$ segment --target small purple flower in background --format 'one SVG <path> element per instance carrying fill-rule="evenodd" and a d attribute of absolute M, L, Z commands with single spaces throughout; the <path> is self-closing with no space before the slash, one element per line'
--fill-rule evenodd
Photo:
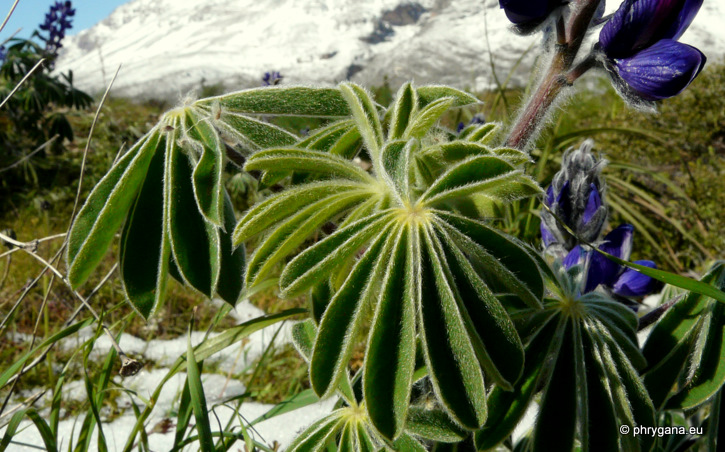
<path fill-rule="evenodd" d="M 3 64 L 7 56 L 7 50 L 4 45 L 0 45 L 0 66 Z"/>
<path fill-rule="evenodd" d="M 577 239 L 559 224 L 558 218 L 579 237 L 587 241 L 593 241 L 600 237 L 607 215 L 607 207 L 603 201 L 606 188 L 600 173 L 606 162 L 592 155 L 593 140 L 587 140 L 577 149 L 568 149 L 563 156 L 561 169 L 554 177 L 545 197 L 544 202 L 548 208 L 541 211 L 541 233 L 545 247 L 551 252 L 561 255 L 573 249 L 578 243 Z"/>
<path fill-rule="evenodd" d="M 527 32 L 532 30 L 540 24 L 558 7 L 569 2 L 565 0 L 499 0 L 500 8 L 504 9 L 506 15 L 511 22 L 517 27 L 519 32 Z"/>
<path fill-rule="evenodd" d="M 481 113 L 476 113 L 466 125 L 463 121 L 459 122 L 457 126 L 456 133 L 459 134 L 468 126 L 473 125 L 481 125 L 486 123 L 485 116 Z"/>
<path fill-rule="evenodd" d="M 625 0 L 609 21 L 603 27 L 599 36 L 599 46 L 605 57 L 605 67 L 614 78 L 615 84 L 620 90 L 648 101 L 665 99 L 678 94 L 686 88 L 702 70 L 706 61 L 705 55 L 694 47 L 677 42 L 688 27 L 701 7 L 703 0 Z"/>
<path fill-rule="evenodd" d="M 43 23 L 39 25 L 40 29 L 48 33 L 48 37 L 39 36 L 46 44 L 46 53 L 53 56 L 57 55 L 58 51 L 62 46 L 61 41 L 64 39 L 66 31 L 72 27 L 72 18 L 75 14 L 75 9 L 73 9 L 71 1 L 58 1 L 51 6 L 49 12 L 45 14 L 45 19 Z"/>
<path fill-rule="evenodd" d="M 262 78 L 263 86 L 271 86 L 278 85 L 282 81 L 283 77 L 278 71 L 273 71 L 271 72 L 266 72 Z"/>

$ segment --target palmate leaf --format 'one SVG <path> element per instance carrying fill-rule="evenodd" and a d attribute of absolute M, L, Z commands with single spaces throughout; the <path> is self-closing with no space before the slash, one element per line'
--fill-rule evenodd
<path fill-rule="evenodd" d="M 651 437 L 620 434 L 619 427 L 624 424 L 630 427 L 655 425 L 655 411 L 644 384 L 636 369 L 646 364 L 636 344 L 637 317 L 630 309 L 602 294 L 593 292 L 582 296 L 578 294 L 577 285 L 566 282 L 569 276 L 561 269 L 556 287 L 551 290 L 557 298 L 547 299 L 543 311 L 534 311 L 526 351 L 526 363 L 523 376 L 510 393 L 495 387 L 489 398 L 490 417 L 483 429 L 476 433 L 476 446 L 481 449 L 493 448 L 511 434 L 538 390 L 544 387 L 530 448 L 535 451 L 572 450 L 577 442 L 582 451 L 603 450 L 651 450 L 654 443 Z"/>
<path fill-rule="evenodd" d="M 696 293 L 689 293 L 686 297 L 671 307 L 653 328 L 643 348 L 643 352 L 648 364 L 648 369 L 644 376 L 644 380 L 656 406 L 660 408 L 689 409 L 699 406 L 713 397 L 725 383 L 725 364 L 722 358 L 725 351 L 725 305 L 713 299 Z M 701 281 L 723 291 L 725 287 L 725 262 L 716 262 Z"/>
<path fill-rule="evenodd" d="M 337 122 L 290 148 L 264 150 L 250 157 L 246 169 L 312 175 L 315 179 L 274 195 L 250 210 L 238 224 L 235 237 L 238 243 L 266 231 L 247 268 L 247 284 L 254 285 L 319 230 L 324 222 L 333 221 L 338 227 L 286 263 L 279 279 L 282 296 L 295 296 L 312 290 L 314 318 L 320 323 L 315 341 L 309 350 L 311 386 L 321 398 L 333 394 L 348 377 L 348 365 L 360 338 L 367 343 L 362 376 L 363 410 L 379 436 L 393 442 L 405 436 L 418 341 L 422 346 L 422 355 L 437 398 L 458 429 L 477 429 L 486 421 L 486 379 L 511 390 L 523 372 L 524 348 L 511 320 L 492 289 L 513 293 L 533 308 L 539 308 L 544 286 L 537 262 L 526 246 L 484 224 L 457 214 L 455 202 L 479 195 L 502 202 L 541 192 L 537 185 L 515 165 L 523 159 L 511 152 L 512 162 L 503 153 L 472 143 L 479 151 L 428 181 L 419 179 L 412 164 L 431 142 L 426 136 L 442 113 L 456 103 L 471 100 L 446 89 L 427 90 L 423 103 L 420 89 L 404 85 L 390 116 L 386 142 L 378 108 L 363 89 L 349 83 L 340 87 L 350 107 L 354 125 L 373 161 L 372 175 L 351 161 L 331 154 L 331 143 L 351 130 L 345 121 Z M 341 437 L 350 438 L 354 429 L 340 426 Z"/>
<path fill-rule="evenodd" d="M 241 294 L 244 265 L 244 248 L 232 246 L 231 233 L 235 222 L 233 209 L 221 183 L 227 145 L 239 145 L 248 151 L 292 145 L 299 140 L 297 136 L 263 120 L 263 115 L 288 115 L 342 118 L 351 113 L 339 89 L 287 87 L 281 89 L 252 89 L 195 102 L 169 111 L 153 129 L 120 158 L 92 191 L 69 231 L 67 253 L 68 277 L 74 289 L 83 284 L 101 261 L 119 228 L 123 227 L 120 254 L 122 278 L 125 292 L 134 307 L 145 317 L 151 315 L 164 297 L 167 274 L 171 274 L 207 296 L 218 295 L 233 304 Z M 356 145 L 353 129 L 349 127 L 333 145 L 338 149 L 330 153 L 348 157 Z M 370 177 L 359 170 L 358 177 Z"/>

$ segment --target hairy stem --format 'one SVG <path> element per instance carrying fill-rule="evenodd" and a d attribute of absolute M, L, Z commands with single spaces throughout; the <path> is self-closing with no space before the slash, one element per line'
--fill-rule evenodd
<path fill-rule="evenodd" d="M 520 149 L 524 149 L 534 137 L 561 91 L 594 66 L 595 60 L 591 55 L 572 69 L 574 61 L 580 49 L 587 31 L 601 0 L 578 0 L 571 3 L 571 12 L 567 22 L 561 17 L 556 20 L 556 29 L 557 41 L 553 57 L 543 78 L 514 124 L 506 141 L 506 146 Z"/>

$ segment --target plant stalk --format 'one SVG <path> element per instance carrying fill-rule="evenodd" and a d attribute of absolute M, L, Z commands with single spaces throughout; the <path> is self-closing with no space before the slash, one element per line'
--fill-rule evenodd
<path fill-rule="evenodd" d="M 534 137 L 555 101 L 565 87 L 571 86 L 574 81 L 595 65 L 595 59 L 591 54 L 583 62 L 572 69 L 573 64 L 601 0 L 579 0 L 571 3 L 571 12 L 567 21 L 560 17 L 556 22 L 556 30 L 557 40 L 554 53 L 547 70 L 540 83 L 514 124 L 505 143 L 506 146 L 524 150 Z"/>

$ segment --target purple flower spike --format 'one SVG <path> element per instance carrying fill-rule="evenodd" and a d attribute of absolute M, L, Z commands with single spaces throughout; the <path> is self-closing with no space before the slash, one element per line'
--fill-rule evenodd
<path fill-rule="evenodd" d="M 639 51 L 648 47 L 663 39 L 678 39 L 688 27 L 701 7 L 703 0 L 625 0 L 609 21 L 605 24 L 600 33 L 599 42 L 607 56 L 614 59 L 629 58 Z"/>
<path fill-rule="evenodd" d="M 640 297 L 653 292 L 657 285 L 657 281 L 633 269 L 626 269 L 619 277 L 612 286 L 612 290 L 615 294 L 626 297 Z M 654 262 L 647 260 L 641 260 L 634 263 L 651 268 L 657 268 Z"/>
<path fill-rule="evenodd" d="M 265 73 L 262 78 L 262 82 L 263 86 L 271 86 L 278 85 L 282 81 L 283 77 L 280 72 L 276 71 L 266 72 Z"/>
<path fill-rule="evenodd" d="M 543 22 L 553 10 L 567 2 L 563 0 L 539 0 L 535 1 L 527 0 L 499 0 L 500 7 L 505 11 L 506 15 L 511 22 L 517 26 L 526 29 L 534 28 Z M 529 30 L 519 30 L 523 32 Z"/>
<path fill-rule="evenodd" d="M 71 1 L 56 1 L 50 8 L 49 12 L 45 14 L 45 19 L 43 23 L 39 25 L 40 29 L 48 33 L 48 37 L 40 36 L 40 38 L 46 42 L 46 52 L 53 56 L 57 55 L 58 51 L 62 46 L 61 41 L 64 39 L 66 31 L 72 27 L 72 18 L 75 14 L 75 9 L 73 9 Z"/>
<path fill-rule="evenodd" d="M 694 47 L 668 39 L 663 39 L 652 46 L 638 53 L 633 57 L 616 61 L 616 67 L 619 75 L 633 91 L 643 98 L 649 100 L 659 100 L 675 96 L 684 90 L 702 70 L 706 61 L 705 55 Z"/>

